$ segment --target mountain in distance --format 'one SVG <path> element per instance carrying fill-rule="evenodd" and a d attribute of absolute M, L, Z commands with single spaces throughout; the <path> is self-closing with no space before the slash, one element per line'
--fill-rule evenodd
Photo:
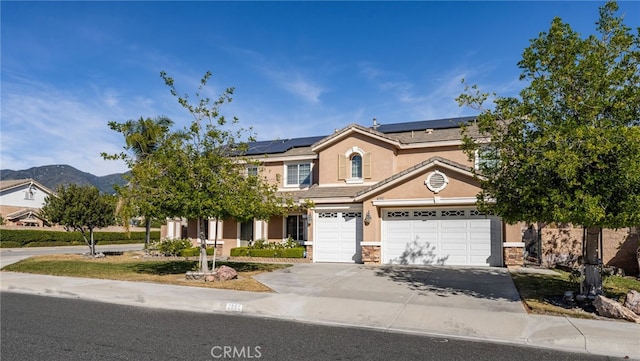
<path fill-rule="evenodd" d="M 15 171 L 6 169 L 0 170 L 0 179 L 4 180 L 33 179 L 52 190 L 55 191 L 59 185 L 64 184 L 64 185 L 73 184 L 84 186 L 85 185 L 95 186 L 103 193 L 111 194 L 115 193 L 114 185 L 125 185 L 126 181 L 123 177 L 123 173 L 119 173 L 103 176 L 96 176 L 87 172 L 83 172 L 69 165 L 50 165 L 46 166 L 33 167 L 28 169 Z"/>

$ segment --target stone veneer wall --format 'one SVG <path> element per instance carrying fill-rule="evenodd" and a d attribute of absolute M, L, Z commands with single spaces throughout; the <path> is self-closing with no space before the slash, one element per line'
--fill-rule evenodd
<path fill-rule="evenodd" d="M 582 254 L 582 242 L 583 232 L 582 228 L 577 227 L 573 228 L 549 228 L 542 228 L 542 262 L 544 266 L 553 267 L 555 264 L 572 263 L 578 264 Z M 640 272 L 636 254 L 639 244 L 639 236 L 636 229 L 631 230 L 627 227 L 618 230 L 608 229 L 603 229 L 603 249 L 602 260 L 604 265 L 618 267 L 624 270 L 627 275 L 638 275 Z"/>
<path fill-rule="evenodd" d="M 504 247 L 504 266 L 522 266 L 524 262 L 524 253 L 522 247 Z"/>
<path fill-rule="evenodd" d="M 313 246 L 311 245 L 307 245 L 305 246 L 306 254 L 306 259 L 313 261 Z"/>
<path fill-rule="evenodd" d="M 381 247 L 379 246 L 362 246 L 362 259 L 363 263 L 368 264 L 379 264 L 381 261 Z"/>

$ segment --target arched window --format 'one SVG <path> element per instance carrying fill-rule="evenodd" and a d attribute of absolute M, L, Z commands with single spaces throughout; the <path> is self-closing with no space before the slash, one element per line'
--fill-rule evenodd
<path fill-rule="evenodd" d="M 361 179 L 362 177 L 362 159 L 361 155 L 357 154 L 353 154 L 351 158 L 351 178 L 354 179 Z"/>
<path fill-rule="evenodd" d="M 371 154 L 365 152 L 361 149 L 354 146 L 348 150 L 343 154 L 338 154 L 338 179 L 346 181 L 348 183 L 363 183 L 365 179 L 371 179 Z"/>

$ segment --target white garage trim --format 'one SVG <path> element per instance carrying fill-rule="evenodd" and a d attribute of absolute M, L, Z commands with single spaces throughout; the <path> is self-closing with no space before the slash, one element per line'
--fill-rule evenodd
<path fill-rule="evenodd" d="M 448 198 L 434 197 L 435 198 L 412 199 L 402 199 L 380 200 L 375 200 L 372 202 L 374 206 L 381 207 L 408 207 L 423 206 L 446 205 L 474 205 L 478 200 L 474 197 L 452 197 Z"/>
<path fill-rule="evenodd" d="M 461 207 L 451 208 L 431 208 L 391 208 L 382 210 L 382 243 L 381 256 L 383 264 L 391 263 L 424 265 L 428 264 L 441 265 L 502 266 L 501 223 L 500 218 L 482 215 L 477 209 Z"/>

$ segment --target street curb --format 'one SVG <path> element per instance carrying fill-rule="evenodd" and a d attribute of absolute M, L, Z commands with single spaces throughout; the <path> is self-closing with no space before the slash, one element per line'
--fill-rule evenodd
<path fill-rule="evenodd" d="M 399 326 L 405 318 L 417 310 L 407 310 L 404 304 L 273 293 L 260 293 L 146 283 L 35 275 L 0 271 L 0 291 L 54 297 L 78 299 L 90 301 L 159 309 L 267 318 L 330 326 L 351 327 L 440 338 L 449 338 L 479 342 L 489 342 L 570 352 L 640 359 L 640 337 L 636 340 L 616 337 L 620 331 L 640 334 L 640 327 L 619 322 L 569 319 L 565 317 L 514 314 L 503 312 L 486 313 L 484 319 L 503 318 L 514 327 L 514 334 L 505 333 L 499 337 L 492 335 L 466 335 L 459 332 L 443 332 L 438 330 L 443 319 L 452 324 L 464 318 L 464 314 L 456 319 L 459 309 L 447 316 L 437 310 L 424 308 L 424 314 L 434 314 L 432 327 L 419 329 Z M 339 309 L 352 309 L 358 304 L 359 316 L 358 322 L 349 322 L 340 319 Z M 598 322 L 596 331 L 586 332 L 582 329 L 593 329 L 593 322 Z M 381 308 L 387 310 L 388 314 L 380 313 Z M 479 329 L 484 331 L 493 329 L 488 327 Z M 295 309 L 291 308 L 292 303 L 299 306 Z"/>

